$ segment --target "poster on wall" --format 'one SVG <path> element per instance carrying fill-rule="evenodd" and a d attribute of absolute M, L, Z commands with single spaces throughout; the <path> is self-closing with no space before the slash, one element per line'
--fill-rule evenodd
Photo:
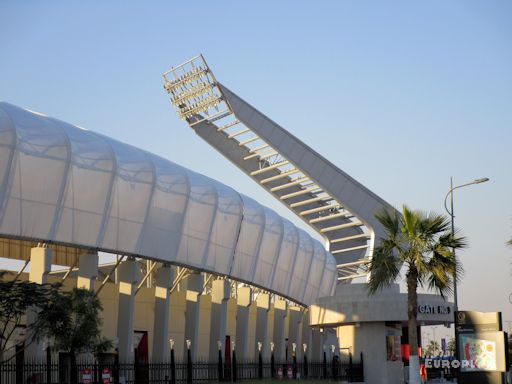
<path fill-rule="evenodd" d="M 475 333 L 459 334 L 459 353 L 461 357 L 461 372 L 474 372 L 497 371 L 505 371 L 504 336 L 504 332 L 479 332 Z"/>
<path fill-rule="evenodd" d="M 401 361 L 401 348 L 400 335 L 398 331 L 392 330 L 386 330 L 386 345 L 387 361 Z"/>

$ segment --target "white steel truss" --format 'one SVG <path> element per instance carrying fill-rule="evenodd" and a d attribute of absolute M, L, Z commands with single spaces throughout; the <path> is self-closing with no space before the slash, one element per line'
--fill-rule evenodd
<path fill-rule="evenodd" d="M 189 125 L 199 135 L 213 146 L 317 232 L 326 239 L 329 251 L 335 256 L 338 262 L 338 281 L 346 281 L 367 275 L 366 265 L 372 252 L 374 238 L 373 231 L 364 220 L 359 219 L 357 212 L 353 212 L 336 196 L 331 193 L 316 179 L 315 175 L 305 171 L 299 162 L 291 160 L 268 139 L 263 138 L 253 127 L 243 122 L 241 117 L 233 109 L 225 87 L 218 83 L 203 57 L 199 55 L 180 65 L 172 68 L 163 74 L 164 86 L 179 117 L 186 120 Z"/>

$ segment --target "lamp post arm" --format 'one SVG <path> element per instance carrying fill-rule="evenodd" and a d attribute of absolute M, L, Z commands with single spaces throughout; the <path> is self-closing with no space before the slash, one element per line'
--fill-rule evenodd
<path fill-rule="evenodd" d="M 481 181 L 474 181 L 454 187 L 451 188 L 446 195 L 444 201 L 444 205 L 445 209 L 450 216 L 454 215 L 453 214 L 453 212 L 448 209 L 447 204 L 447 198 L 452 194 L 454 190 L 471 185 L 481 183 Z"/>

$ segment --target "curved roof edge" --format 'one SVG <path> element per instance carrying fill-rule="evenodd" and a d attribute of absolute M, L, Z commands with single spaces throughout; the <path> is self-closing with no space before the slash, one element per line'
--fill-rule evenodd
<path fill-rule="evenodd" d="M 263 288 L 301 304 L 310 305 L 317 297 L 332 295 L 336 280 L 336 264 L 332 255 L 324 250 L 321 244 L 271 210 L 221 183 L 145 151 L 62 121 L 0 101 L 0 236 L 38 240 L 148 258 L 222 275 Z"/>

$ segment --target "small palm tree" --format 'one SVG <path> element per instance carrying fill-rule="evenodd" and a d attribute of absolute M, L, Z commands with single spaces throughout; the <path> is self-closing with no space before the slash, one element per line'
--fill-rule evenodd
<path fill-rule="evenodd" d="M 442 215 L 411 210 L 404 205 L 400 216 L 395 210 L 391 212 L 384 210 L 376 214 L 377 220 L 383 225 L 386 235 L 375 249 L 369 268 L 370 273 L 369 286 L 369 294 L 374 294 L 379 290 L 394 283 L 399 278 L 401 266 L 405 267 L 405 273 L 408 295 L 408 330 L 410 349 L 410 360 L 409 371 L 410 383 L 420 383 L 418 349 L 417 318 L 417 292 L 418 286 L 426 286 L 437 291 L 443 296 L 452 291 L 453 276 L 456 270 L 459 276 L 462 271 L 455 258 L 453 250 L 465 247 L 466 243 L 464 237 L 455 237 L 450 233 L 450 220 Z"/>
<path fill-rule="evenodd" d="M 434 340 L 429 340 L 431 341 L 427 344 L 426 351 L 427 356 L 434 356 L 438 354 L 436 353 L 440 350 L 438 342 Z"/>

